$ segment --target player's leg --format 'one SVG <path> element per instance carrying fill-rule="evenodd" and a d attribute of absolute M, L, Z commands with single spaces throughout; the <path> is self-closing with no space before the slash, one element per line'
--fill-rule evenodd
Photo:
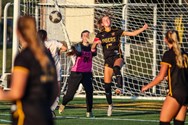
<path fill-rule="evenodd" d="M 58 84 L 58 88 L 57 92 L 58 90 L 58 95 L 55 101 L 51 107 L 52 112 L 55 110 L 58 105 L 59 101 L 60 94 L 60 90 L 61 76 L 61 68 L 57 66 L 56 67 L 57 75 Z"/>
<path fill-rule="evenodd" d="M 59 108 L 59 114 L 60 114 L 62 113 L 64 109 L 66 104 L 70 101 L 73 100 L 75 94 L 77 90 L 79 85 L 82 78 L 82 74 L 80 73 L 75 72 L 71 72 L 71 73 L 67 81 L 68 82 L 67 87 L 68 87 L 67 90 L 66 94 L 64 96 L 61 104 Z"/>
<path fill-rule="evenodd" d="M 180 108 L 180 104 L 178 103 L 176 99 L 170 96 L 167 96 L 163 104 L 160 115 L 160 125 L 170 125 L 170 121 L 175 117 L 178 112 Z"/>
<path fill-rule="evenodd" d="M 56 99 L 51 107 L 51 109 L 53 117 L 56 117 L 56 115 L 54 111 L 57 107 L 59 103 L 60 91 L 61 75 L 61 67 L 59 62 L 59 65 L 56 65 L 57 77 L 58 85 L 58 89 L 55 91 L 58 91 L 58 95 L 57 95 Z"/>
<path fill-rule="evenodd" d="M 116 79 L 117 87 L 122 88 L 123 84 L 123 81 L 121 71 L 121 67 L 123 66 L 124 62 L 125 61 L 121 58 L 119 58 L 115 60 L 113 68 L 113 71 L 115 75 Z"/>
<path fill-rule="evenodd" d="M 58 88 L 57 92 L 58 90 L 58 95 L 55 100 L 52 106 L 51 105 L 51 109 L 53 117 L 56 117 L 55 109 L 56 109 L 59 103 L 60 93 L 59 95 L 60 91 L 60 81 L 58 81 Z"/>
<path fill-rule="evenodd" d="M 105 66 L 104 69 L 104 81 L 105 85 L 104 85 L 106 97 L 108 104 L 109 105 L 108 108 L 107 112 L 107 116 L 111 116 L 112 114 L 112 107 L 113 109 L 112 100 L 112 93 L 111 86 L 113 71 L 113 69 L 109 67 Z"/>
<path fill-rule="evenodd" d="M 92 73 L 83 73 L 83 76 L 82 83 L 84 87 L 86 94 L 86 100 L 87 110 L 86 117 L 93 117 L 92 109 L 93 107 L 93 92 L 92 77 Z"/>
<path fill-rule="evenodd" d="M 187 110 L 187 106 L 181 106 L 180 110 L 179 111 L 174 120 L 174 125 L 184 125 L 185 123 L 186 114 Z"/>

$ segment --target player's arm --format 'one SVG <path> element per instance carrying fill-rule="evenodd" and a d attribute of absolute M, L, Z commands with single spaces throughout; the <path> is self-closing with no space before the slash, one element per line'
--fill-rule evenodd
<path fill-rule="evenodd" d="M 96 56 L 97 54 L 97 44 L 99 43 L 93 43 L 91 46 L 91 48 L 92 56 Z"/>
<path fill-rule="evenodd" d="M 165 77 L 169 66 L 167 64 L 163 64 L 163 62 L 161 65 L 160 72 L 155 78 L 153 81 L 146 85 L 142 87 L 141 92 L 143 92 L 156 85 L 160 83 Z"/>
<path fill-rule="evenodd" d="M 28 78 L 29 70 L 25 69 L 27 68 L 18 67 L 14 67 L 13 72 L 11 78 L 11 84 L 10 91 L 2 91 L 4 90 L 0 89 L 0 100 L 7 101 L 13 100 L 17 100 L 23 97 L 23 95 L 25 90 L 27 78 Z"/>
<path fill-rule="evenodd" d="M 82 54 L 81 50 L 82 52 L 81 48 L 82 50 L 81 45 L 79 42 L 78 44 L 76 44 L 72 46 L 71 47 L 70 51 L 68 53 L 67 51 L 67 56 L 73 56 L 71 55 L 81 56 Z"/>
<path fill-rule="evenodd" d="M 146 23 L 143 27 L 137 30 L 131 32 L 125 31 L 122 33 L 122 36 L 135 36 L 139 34 L 148 28 L 148 25 Z"/>
<path fill-rule="evenodd" d="M 91 51 L 94 52 L 95 52 L 98 44 L 101 44 L 101 40 L 99 38 L 95 38 L 91 47 Z"/>

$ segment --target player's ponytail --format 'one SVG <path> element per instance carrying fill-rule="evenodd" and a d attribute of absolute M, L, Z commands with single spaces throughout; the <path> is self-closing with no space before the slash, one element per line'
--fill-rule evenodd
<path fill-rule="evenodd" d="M 24 39 L 28 44 L 28 46 L 31 50 L 33 52 L 34 56 L 39 62 L 44 72 L 47 73 L 47 69 L 48 69 L 47 67 L 50 62 L 46 54 L 45 53 L 45 49 L 44 45 L 40 42 L 39 42 L 37 33 L 36 26 L 35 18 L 34 18 L 30 16 L 23 16 L 18 19 L 18 30 L 21 34 Z"/>
<path fill-rule="evenodd" d="M 186 55 L 184 54 L 182 55 L 181 47 L 179 43 L 180 38 L 179 37 L 178 31 L 174 30 L 171 30 L 166 33 L 166 38 L 169 43 L 172 44 L 173 48 L 174 53 L 175 51 L 176 57 L 176 63 L 178 67 L 183 68 L 188 66 L 188 59 Z"/>

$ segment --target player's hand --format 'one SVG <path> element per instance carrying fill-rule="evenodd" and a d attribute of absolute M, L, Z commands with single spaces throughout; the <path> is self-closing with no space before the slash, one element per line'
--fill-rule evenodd
<path fill-rule="evenodd" d="M 148 27 L 148 24 L 146 22 L 145 25 L 144 24 L 143 28 L 145 31 Z"/>
<path fill-rule="evenodd" d="M 147 89 L 148 91 L 148 87 L 147 86 L 143 86 L 141 90 L 142 93 L 146 91 Z"/>
<path fill-rule="evenodd" d="M 93 43 L 97 44 L 101 44 L 101 40 L 99 38 L 95 38 Z"/>

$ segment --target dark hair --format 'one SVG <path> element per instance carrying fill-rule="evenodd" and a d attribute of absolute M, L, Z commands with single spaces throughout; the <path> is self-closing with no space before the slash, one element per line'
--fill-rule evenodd
<path fill-rule="evenodd" d="M 47 32 L 44 30 L 42 29 L 38 31 L 38 36 L 41 41 L 44 42 L 47 37 Z"/>
<path fill-rule="evenodd" d="M 111 19 L 110 15 L 106 15 L 108 14 L 104 15 L 103 16 L 99 18 L 98 22 L 97 22 L 99 30 L 102 31 L 104 31 L 104 27 L 102 25 L 102 19 L 105 17 L 109 17 L 110 21 Z"/>
<path fill-rule="evenodd" d="M 85 30 L 81 32 L 81 37 L 82 37 L 84 33 L 91 33 L 87 30 Z"/>

